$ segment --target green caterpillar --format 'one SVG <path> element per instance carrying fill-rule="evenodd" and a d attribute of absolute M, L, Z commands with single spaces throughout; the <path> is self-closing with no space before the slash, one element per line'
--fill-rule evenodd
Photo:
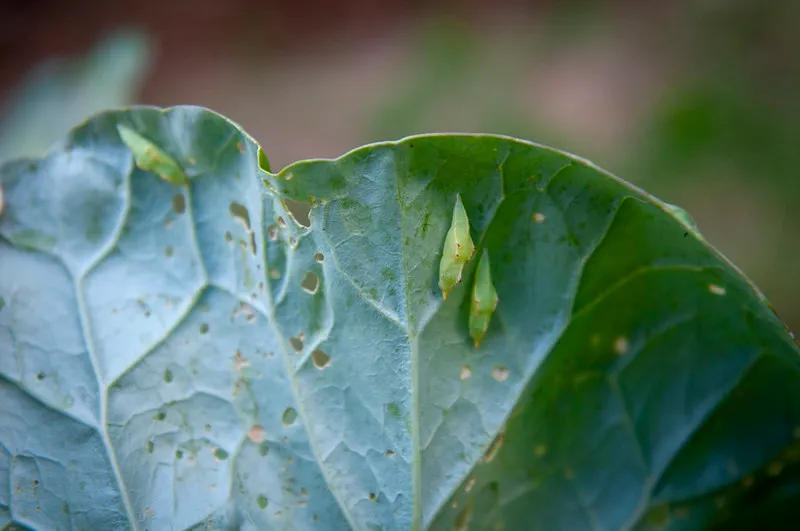
<path fill-rule="evenodd" d="M 488 250 L 484 249 L 476 271 L 470 307 L 469 324 L 469 332 L 477 349 L 488 329 L 492 315 L 497 307 L 499 299 L 491 278 L 490 264 Z"/>
<path fill-rule="evenodd" d="M 133 153 L 137 166 L 143 170 L 155 173 L 165 180 L 177 185 L 188 186 L 188 180 L 176 161 L 152 142 L 135 131 L 123 125 L 118 125 L 117 129 L 121 139 Z"/>
<path fill-rule="evenodd" d="M 440 262 L 439 287 L 445 300 L 453 287 L 461 281 L 464 266 L 471 258 L 475 250 L 475 246 L 471 238 L 468 218 L 459 194 L 457 195 L 452 218 L 451 226 L 447 233 Z"/>

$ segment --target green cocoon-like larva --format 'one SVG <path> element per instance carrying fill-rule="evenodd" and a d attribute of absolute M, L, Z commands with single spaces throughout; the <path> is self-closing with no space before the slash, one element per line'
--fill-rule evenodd
<path fill-rule="evenodd" d="M 470 228 L 468 218 L 459 194 L 457 194 L 450 228 L 447 233 L 440 262 L 439 281 L 439 287 L 445 300 L 454 286 L 460 282 L 464 265 L 470 260 L 475 250 L 475 247 L 470 234 Z"/>
<path fill-rule="evenodd" d="M 188 182 L 184 173 L 175 160 L 149 140 L 135 131 L 123 125 L 118 125 L 117 129 L 121 139 L 133 154 L 137 166 L 143 170 L 153 172 L 165 180 L 181 186 L 187 186 Z"/>
<path fill-rule="evenodd" d="M 491 276 L 490 264 L 488 250 L 484 249 L 477 267 L 470 306 L 469 323 L 469 332 L 477 349 L 488 329 L 492 315 L 496 310 L 499 300 Z"/>

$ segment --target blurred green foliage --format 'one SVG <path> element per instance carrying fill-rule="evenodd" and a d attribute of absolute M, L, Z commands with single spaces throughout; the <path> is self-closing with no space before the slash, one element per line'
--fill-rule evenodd
<path fill-rule="evenodd" d="M 19 157 L 40 156 L 55 142 L 64 137 L 71 128 L 101 110 L 130 105 L 139 91 L 150 59 L 151 48 L 147 35 L 137 31 L 117 31 L 100 43 L 85 57 L 69 58 L 48 58 L 29 73 L 6 104 L 0 120 L 0 160 Z"/>

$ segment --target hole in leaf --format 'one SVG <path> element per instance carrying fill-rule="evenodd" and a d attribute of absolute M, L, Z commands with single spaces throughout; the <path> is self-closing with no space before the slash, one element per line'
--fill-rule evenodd
<path fill-rule="evenodd" d="M 174 254 L 174 250 L 172 246 L 167 246 L 165 249 L 165 256 L 169 258 L 173 256 Z"/>
<path fill-rule="evenodd" d="M 369 496 L 370 501 L 375 501 L 377 497 L 375 493 L 370 491 Z"/>
<path fill-rule="evenodd" d="M 474 486 L 476 482 L 476 480 L 473 476 L 468 482 L 466 485 L 465 490 L 465 492 L 470 492 L 470 491 Z"/>
<path fill-rule="evenodd" d="M 185 196 L 181 193 L 177 193 L 179 194 L 174 195 L 172 201 L 173 210 L 178 214 L 183 214 L 185 211 Z"/>
<path fill-rule="evenodd" d="M 273 224 L 267 228 L 267 236 L 269 240 L 274 241 L 277 239 L 278 235 L 278 228 Z"/>
<path fill-rule="evenodd" d="M 160 411 L 156 413 L 153 418 L 157 421 L 161 421 L 165 420 L 166 416 L 166 415 L 164 412 Z"/>
<path fill-rule="evenodd" d="M 322 351 L 317 349 L 312 352 L 312 360 L 315 366 L 319 369 L 324 369 L 330 365 L 331 359 L 329 355 Z"/>
<path fill-rule="evenodd" d="M 508 368 L 503 366 L 495 366 L 493 370 L 493 375 L 494 379 L 500 382 L 505 381 L 508 377 L 510 372 Z"/>
<path fill-rule="evenodd" d="M 613 344 L 613 348 L 615 353 L 619 355 L 623 355 L 627 353 L 629 349 L 629 344 L 628 340 L 623 336 L 619 336 L 621 337 L 616 338 Z"/>
<path fill-rule="evenodd" d="M 719 296 L 723 296 L 726 294 L 726 290 L 724 287 L 713 284 L 709 284 L 708 286 L 709 292 L 710 292 L 715 295 Z"/>
<path fill-rule="evenodd" d="M 295 423 L 297 417 L 297 413 L 295 409 L 290 407 L 285 410 L 282 416 L 282 422 L 284 426 L 289 426 Z"/>
<path fill-rule="evenodd" d="M 287 199 L 282 202 L 288 213 L 295 223 L 306 228 L 310 227 L 310 221 L 309 216 L 311 205 L 307 203 L 304 203 L 288 199 Z"/>
<path fill-rule="evenodd" d="M 163 374 L 163 380 L 167 383 L 169 383 L 173 381 L 173 374 L 171 370 L 166 368 Z"/>
<path fill-rule="evenodd" d="M 267 455 L 269 452 L 269 446 L 268 442 L 264 441 L 259 446 L 259 453 L 262 457 Z"/>
<path fill-rule="evenodd" d="M 279 216 L 277 219 L 278 225 L 281 227 L 279 228 L 285 229 L 287 226 L 285 220 L 284 221 L 283 217 Z"/>
<path fill-rule="evenodd" d="M 216 448 L 213 453 L 215 459 L 219 461 L 222 461 L 227 459 L 229 455 L 229 453 L 225 450 L 221 448 Z"/>
<path fill-rule="evenodd" d="M 181 450 L 177 450 L 176 449 L 175 454 L 176 459 L 182 459 L 183 455 L 183 453 Z"/>
<path fill-rule="evenodd" d="M 152 454 L 154 450 L 154 445 L 153 441 L 147 441 L 146 445 L 146 449 L 148 454 Z"/>
<path fill-rule="evenodd" d="M 207 333 L 209 329 L 209 325 L 206 323 L 202 323 L 199 328 L 199 330 L 201 334 L 205 334 Z"/>
<path fill-rule="evenodd" d="M 244 225 L 245 230 L 249 232 L 251 229 L 249 213 L 245 206 L 240 203 L 234 201 L 230 203 L 229 208 L 230 214 Z"/>
<path fill-rule="evenodd" d="M 251 251 L 254 256 L 257 255 L 257 246 L 255 238 L 255 233 L 251 231 L 249 239 L 250 239 L 250 247 Z"/>
<path fill-rule="evenodd" d="M 303 346 L 302 335 L 297 335 L 299 336 L 291 337 L 289 341 L 292 347 L 295 351 L 300 352 L 303 350 Z"/>
<path fill-rule="evenodd" d="M 259 508 L 263 510 L 264 509 L 268 506 L 268 499 L 263 495 L 259 495 L 257 499 L 257 504 Z"/>
<path fill-rule="evenodd" d="M 248 432 L 248 437 L 252 442 L 256 443 L 260 443 L 264 441 L 266 433 L 264 428 L 260 425 L 257 424 L 252 426 Z"/>
<path fill-rule="evenodd" d="M 46 378 L 46 374 L 43 372 L 38 372 L 36 376 L 37 381 L 41 381 L 45 379 Z"/>
<path fill-rule="evenodd" d="M 324 256 L 323 254 L 318 252 L 314 256 L 314 260 L 318 263 L 323 263 L 324 261 Z"/>
<path fill-rule="evenodd" d="M 236 370 L 240 371 L 245 368 L 250 366 L 250 361 L 241 354 L 241 351 L 236 351 L 234 354 L 234 358 L 233 363 Z"/>
<path fill-rule="evenodd" d="M 301 284 L 302 288 L 307 292 L 311 294 L 315 294 L 319 286 L 319 277 L 315 273 L 311 272 L 307 272 Z"/>
<path fill-rule="evenodd" d="M 496 456 L 504 440 L 504 433 L 500 432 L 488 449 L 484 457 L 484 462 L 488 463 L 492 461 Z"/>
<path fill-rule="evenodd" d="M 385 455 L 388 457 L 392 457 L 396 454 L 395 453 L 393 450 L 389 449 L 390 450 L 386 450 Z"/>
<path fill-rule="evenodd" d="M 227 230 L 224 236 L 227 243 L 228 242 L 232 242 L 233 238 L 231 233 L 228 231 Z"/>

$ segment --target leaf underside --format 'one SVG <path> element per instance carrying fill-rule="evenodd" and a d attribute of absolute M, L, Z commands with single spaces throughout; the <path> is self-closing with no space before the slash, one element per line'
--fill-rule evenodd
<path fill-rule="evenodd" d="M 798 348 L 756 289 L 667 206 L 576 157 L 511 138 L 481 135 L 429 135 L 363 147 L 335 160 L 303 161 L 272 175 L 254 141 L 226 119 L 202 108 L 140 108 L 101 114 L 76 129 L 43 159 L 8 162 L 0 170 L 4 204 L 0 230 L 0 527 L 40 529 L 544 529 L 705 529 L 735 521 L 781 522 L 800 495 L 800 360 Z M 467 326 L 475 259 L 444 302 L 437 284 L 439 260 L 457 192 L 467 210 L 478 254 L 487 248 L 499 304 L 478 350 L 474 348 Z M 118 133 L 118 125 L 136 132 L 173 158 L 189 181 L 185 188 L 139 168 Z M 286 206 L 288 200 L 311 203 L 310 226 L 299 225 Z"/>

